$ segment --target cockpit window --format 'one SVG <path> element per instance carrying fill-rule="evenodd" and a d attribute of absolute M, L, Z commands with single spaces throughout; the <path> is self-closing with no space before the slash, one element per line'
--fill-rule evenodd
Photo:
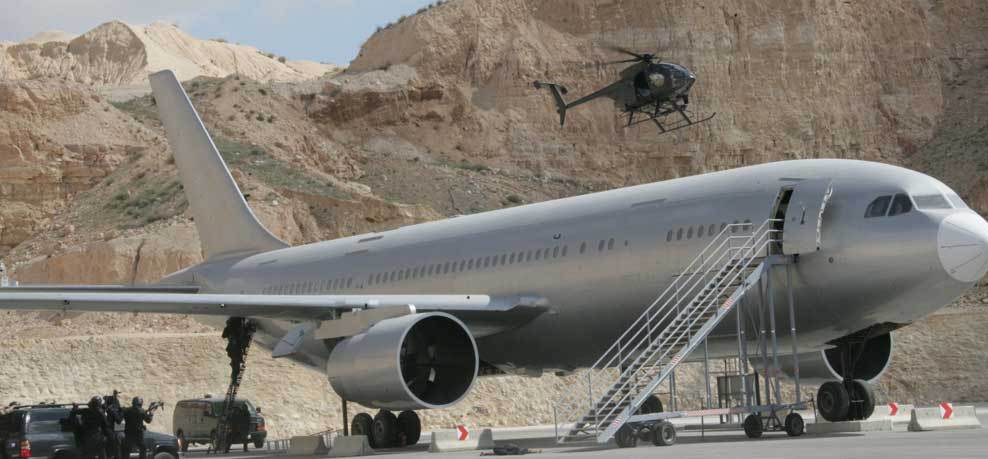
<path fill-rule="evenodd" d="M 904 194 L 897 194 L 894 198 L 888 215 L 893 216 L 907 213 L 912 210 L 912 203 L 908 196 Z"/>
<path fill-rule="evenodd" d="M 884 217 L 887 211 L 892 198 L 891 196 L 881 196 L 872 201 L 867 208 L 864 218 Z"/>
<path fill-rule="evenodd" d="M 931 194 L 929 195 L 920 195 L 912 197 L 915 200 L 917 209 L 947 209 L 951 208 L 950 203 L 941 194 Z"/>
<path fill-rule="evenodd" d="M 948 200 L 952 203 L 954 207 L 963 209 L 968 207 L 961 197 L 955 193 L 948 193 L 947 196 Z"/>

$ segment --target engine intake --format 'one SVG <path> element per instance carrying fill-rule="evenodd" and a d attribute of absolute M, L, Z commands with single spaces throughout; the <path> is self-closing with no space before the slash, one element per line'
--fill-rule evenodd
<path fill-rule="evenodd" d="M 859 379 L 874 383 L 884 373 L 891 361 L 893 341 L 890 333 L 884 333 L 873 337 L 865 342 L 860 350 L 860 354 L 855 361 L 846 355 L 846 347 L 839 346 L 821 351 L 804 353 L 799 354 L 800 380 L 812 384 L 845 379 L 845 366 L 841 363 L 846 361 L 853 365 L 852 375 L 854 379 Z M 789 356 L 779 358 L 782 372 L 789 376 L 793 376 L 792 362 Z M 753 358 L 753 365 L 757 368 L 761 367 L 757 361 Z"/>
<path fill-rule="evenodd" d="M 474 339 L 464 324 L 449 314 L 436 312 L 410 315 L 384 320 L 375 324 L 364 332 L 339 342 L 332 351 L 327 366 L 327 372 L 332 387 L 342 398 L 370 407 L 392 410 L 435 409 L 447 407 L 456 403 L 468 393 L 477 375 L 479 364 L 478 352 Z"/>

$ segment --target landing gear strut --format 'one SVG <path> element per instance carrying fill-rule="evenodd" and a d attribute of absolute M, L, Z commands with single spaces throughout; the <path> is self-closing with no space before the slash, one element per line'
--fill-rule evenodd
<path fill-rule="evenodd" d="M 353 417 L 350 429 L 352 435 L 366 435 L 372 448 L 379 449 L 400 447 L 417 444 L 421 435 L 421 421 L 418 415 L 413 411 L 404 411 L 396 416 L 392 411 L 382 410 L 372 417 L 366 413 L 360 413 Z"/>

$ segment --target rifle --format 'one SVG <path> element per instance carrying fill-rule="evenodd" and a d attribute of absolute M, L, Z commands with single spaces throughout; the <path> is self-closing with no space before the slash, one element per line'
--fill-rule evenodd
<path fill-rule="evenodd" d="M 160 408 L 163 408 L 165 404 L 164 403 L 163 401 L 156 401 L 151 403 L 147 410 L 145 410 L 145 414 L 149 416 L 153 414 L 153 412 Z"/>

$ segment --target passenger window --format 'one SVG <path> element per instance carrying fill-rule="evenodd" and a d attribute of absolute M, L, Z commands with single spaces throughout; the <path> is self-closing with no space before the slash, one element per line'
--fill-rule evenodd
<path fill-rule="evenodd" d="M 474 261 L 473 259 L 469 259 L 467 263 L 467 269 L 469 270 L 473 270 L 474 265 Z"/>
<path fill-rule="evenodd" d="M 586 250 L 587 243 L 582 241 L 579 251 L 580 254 L 584 254 Z M 670 233 L 671 235 L 671 230 Z"/>
<path fill-rule="evenodd" d="M 704 225 L 700 225 L 698 228 L 697 235 L 698 238 L 702 238 L 704 235 L 705 226 Z"/>
<path fill-rule="evenodd" d="M 915 200 L 917 209 L 948 209 L 952 207 L 942 195 L 936 194 L 934 195 L 920 195 L 912 197 Z M 895 205 L 893 202 L 893 209 L 895 209 Z M 899 195 L 895 197 L 898 199 Z"/>
<path fill-rule="evenodd" d="M 683 232 L 684 232 L 682 228 L 678 228 L 676 239 L 677 241 L 682 240 L 683 236 Z"/>
<path fill-rule="evenodd" d="M 557 258 L 558 256 L 559 251 L 559 247 L 557 246 L 553 248 L 552 254 L 553 258 Z"/>
<path fill-rule="evenodd" d="M 488 268 L 490 265 L 490 257 L 489 256 L 484 258 L 483 265 L 484 268 Z"/>
<path fill-rule="evenodd" d="M 666 241 L 669 242 L 672 240 L 673 235 L 673 231 L 671 230 L 668 231 Z"/>
<path fill-rule="evenodd" d="M 692 239 L 693 235 L 693 228 L 692 226 L 688 229 L 686 238 L 689 240 L 690 239 Z"/>
<path fill-rule="evenodd" d="M 739 225 L 738 227 L 739 222 L 738 220 L 734 220 L 732 224 L 731 231 L 731 233 L 737 233 L 739 229 Z"/>
<path fill-rule="evenodd" d="M 493 258 L 492 262 L 492 266 L 495 267 L 499 264 L 498 263 L 499 259 L 497 255 L 496 254 Z"/>
<path fill-rule="evenodd" d="M 466 262 L 465 260 L 461 260 L 459 266 L 459 271 L 461 272 L 465 270 Z"/>
<path fill-rule="evenodd" d="M 500 257 L 500 263 L 502 266 L 506 264 L 507 255 L 506 254 L 502 254 Z"/>
<path fill-rule="evenodd" d="M 720 228 L 720 230 L 722 233 L 727 226 L 727 224 L 726 222 L 722 222 Z"/>
<path fill-rule="evenodd" d="M 350 288 L 352 284 L 353 278 L 348 278 L 346 282 L 346 288 Z"/>
<path fill-rule="evenodd" d="M 745 226 L 743 227 L 744 231 L 749 231 L 749 232 L 753 230 L 753 226 L 750 219 L 746 219 L 744 220 Z"/>
<path fill-rule="evenodd" d="M 612 237 L 611 239 L 608 240 L 608 242 L 607 246 L 608 250 L 613 250 L 615 241 Z"/>
<path fill-rule="evenodd" d="M 605 242 L 604 240 L 600 240 L 598 246 L 598 251 L 603 251 L 605 246 Z"/>
<path fill-rule="evenodd" d="M 714 236 L 716 231 L 716 225 L 714 224 L 710 224 L 708 228 L 708 235 L 710 236 Z"/>
<path fill-rule="evenodd" d="M 887 212 L 892 196 L 882 196 L 877 198 L 869 204 L 866 210 L 865 218 L 883 217 Z"/>
<path fill-rule="evenodd" d="M 446 262 L 444 265 L 443 274 L 448 274 L 449 272 L 450 266 L 449 262 Z"/>

